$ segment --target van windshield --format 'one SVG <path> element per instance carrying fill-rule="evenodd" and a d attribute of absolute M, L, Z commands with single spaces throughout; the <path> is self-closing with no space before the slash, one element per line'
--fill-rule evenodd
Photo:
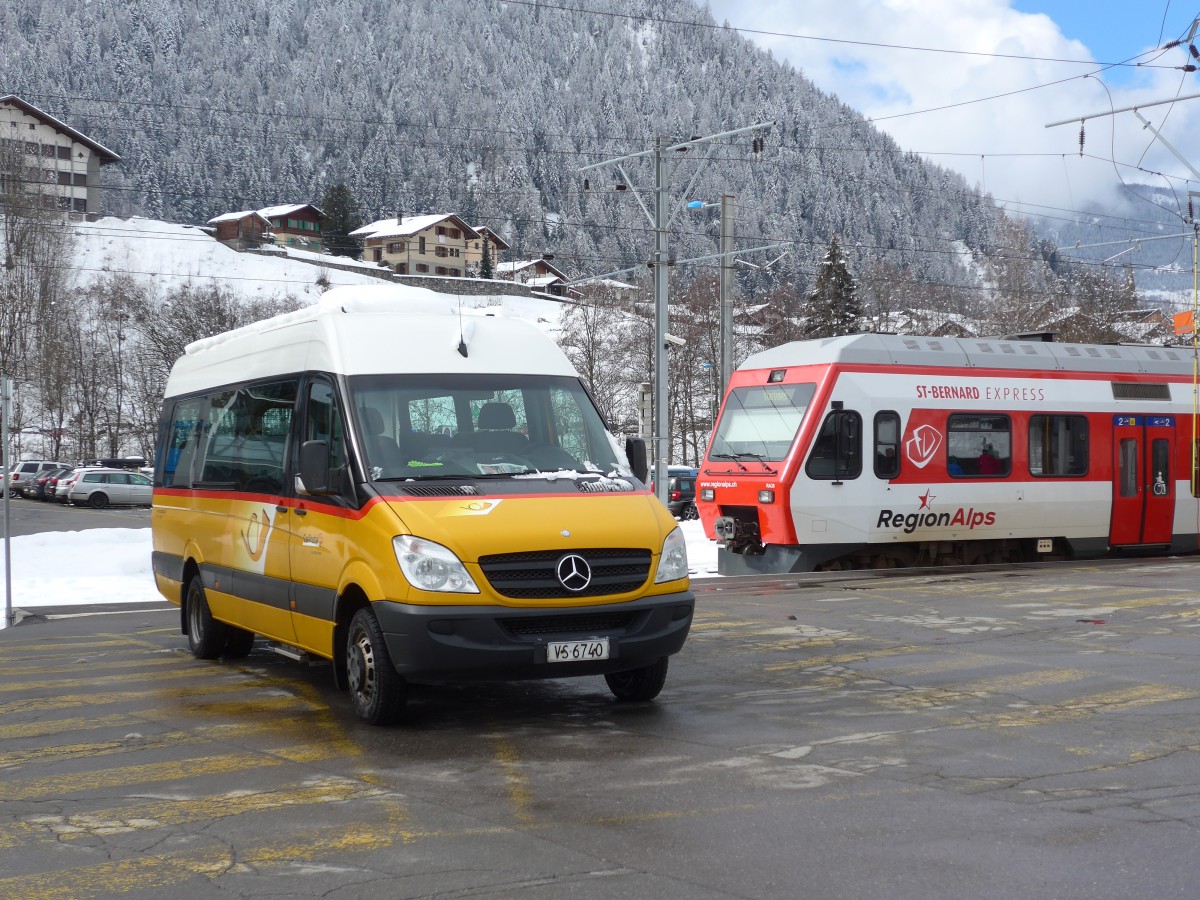
<path fill-rule="evenodd" d="M 351 403 L 366 469 L 371 480 L 387 480 L 503 476 L 515 477 L 569 472 L 633 477 L 624 459 L 620 458 L 596 408 L 577 379 L 559 376 L 476 374 L 396 374 L 356 376 L 349 379 Z"/>
<path fill-rule="evenodd" d="M 730 460 L 755 459 L 761 461 L 781 461 L 787 455 L 815 391 L 815 383 L 769 384 L 735 388 L 726 400 L 708 454 L 709 460 Z"/>

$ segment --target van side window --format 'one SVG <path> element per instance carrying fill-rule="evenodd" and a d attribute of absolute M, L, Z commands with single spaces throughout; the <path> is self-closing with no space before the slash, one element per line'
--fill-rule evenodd
<path fill-rule="evenodd" d="M 876 414 L 874 422 L 875 473 L 878 478 L 889 479 L 897 477 L 900 472 L 899 440 L 900 436 L 900 416 L 894 411 L 884 411 Z"/>
<path fill-rule="evenodd" d="M 283 475 L 288 435 L 298 389 L 298 381 L 290 380 L 244 387 L 211 395 L 210 422 L 200 479 L 206 486 L 258 493 L 281 494 L 285 483 Z"/>
<path fill-rule="evenodd" d="M 862 452 L 861 417 L 857 412 L 849 410 L 834 410 L 828 414 L 817 436 L 806 467 L 807 476 L 816 480 L 829 480 L 852 479 L 859 477 L 862 470 Z"/>
<path fill-rule="evenodd" d="M 312 381 L 309 385 L 305 416 L 302 432 L 301 442 L 314 441 L 325 441 L 328 448 L 328 469 L 345 471 L 348 461 L 344 421 L 338 405 L 333 385 L 324 379 Z"/>
<path fill-rule="evenodd" d="M 190 488 L 194 477 L 192 467 L 197 454 L 198 445 L 205 430 L 205 422 L 209 405 L 206 396 L 181 400 L 175 406 L 164 438 L 159 463 L 161 467 L 161 486 Z"/>

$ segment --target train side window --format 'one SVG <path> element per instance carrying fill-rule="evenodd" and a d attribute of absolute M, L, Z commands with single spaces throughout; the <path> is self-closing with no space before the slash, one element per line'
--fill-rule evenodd
<path fill-rule="evenodd" d="M 880 479 L 891 479 L 897 477 L 900 471 L 899 441 L 900 431 L 900 416 L 894 411 L 885 411 L 877 413 L 874 420 L 875 474 Z"/>
<path fill-rule="evenodd" d="M 858 478 L 862 470 L 862 452 L 861 417 L 857 412 L 845 410 L 834 410 L 826 417 L 818 434 L 806 467 L 806 475 L 815 480 L 837 480 Z"/>
<path fill-rule="evenodd" d="M 1118 465 L 1119 469 L 1118 488 L 1119 497 L 1137 497 L 1139 483 L 1138 442 L 1132 438 L 1122 438 L 1118 446 Z"/>
<path fill-rule="evenodd" d="M 1011 473 L 1012 444 L 1011 421 L 1006 415 L 964 413 L 949 415 L 947 422 L 947 458 L 956 462 L 961 472 L 948 462 L 948 469 L 952 475 L 960 477 L 1006 477 Z"/>
<path fill-rule="evenodd" d="M 1169 468 L 1170 442 L 1165 439 L 1153 439 L 1151 446 L 1150 460 L 1151 464 L 1151 480 L 1150 491 L 1155 496 L 1163 497 L 1171 494 L 1171 484 Z"/>
<path fill-rule="evenodd" d="M 1029 432 L 1029 473 L 1034 476 L 1085 476 L 1088 470 L 1089 442 L 1088 423 L 1086 417 L 1074 415 L 1034 415 L 1030 417 Z"/>

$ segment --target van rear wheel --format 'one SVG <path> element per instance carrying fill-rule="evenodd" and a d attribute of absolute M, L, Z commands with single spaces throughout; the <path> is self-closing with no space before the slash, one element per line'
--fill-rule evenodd
<path fill-rule="evenodd" d="M 189 583 L 187 595 L 187 612 L 189 648 L 197 659 L 216 659 L 225 647 L 228 639 L 228 627 L 213 618 L 207 602 L 201 578 L 197 573 Z"/>
<path fill-rule="evenodd" d="M 400 718 L 407 700 L 407 686 L 403 678 L 396 672 L 387 649 L 383 633 L 376 617 L 370 608 L 365 607 L 356 611 L 349 626 L 346 649 L 346 674 L 352 703 L 357 714 L 368 723 L 374 725 L 391 725 Z"/>
<path fill-rule="evenodd" d="M 604 677 L 609 688 L 617 700 L 628 702 L 648 701 L 654 699 L 661 691 L 665 683 L 668 667 L 668 657 L 663 657 L 656 662 L 647 666 L 622 672 L 606 674 Z"/>

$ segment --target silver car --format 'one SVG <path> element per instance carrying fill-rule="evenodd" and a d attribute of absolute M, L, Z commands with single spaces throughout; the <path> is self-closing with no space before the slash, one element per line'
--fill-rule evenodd
<path fill-rule="evenodd" d="M 93 508 L 100 509 L 113 505 L 150 506 L 152 502 L 152 480 L 141 473 L 115 469 L 94 469 L 81 472 L 68 489 L 67 501 L 78 505 L 87 504 Z"/>

